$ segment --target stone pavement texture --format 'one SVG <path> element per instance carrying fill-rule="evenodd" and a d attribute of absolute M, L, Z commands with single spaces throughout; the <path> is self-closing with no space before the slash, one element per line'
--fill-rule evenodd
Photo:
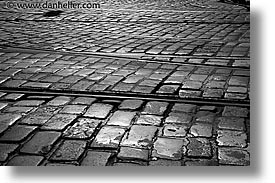
<path fill-rule="evenodd" d="M 62 9 L 59 16 L 44 16 L 51 9 L 8 9 L 4 6 L 5 0 L 0 3 L 0 116 L 0 165 L 5 166 L 248 166 L 250 162 L 250 120 L 249 116 L 250 88 L 250 14 L 246 7 L 227 1 L 223 3 L 216 0 L 169 0 L 165 1 L 151 0 L 79 1 L 100 3 L 101 7 L 97 9 Z"/>

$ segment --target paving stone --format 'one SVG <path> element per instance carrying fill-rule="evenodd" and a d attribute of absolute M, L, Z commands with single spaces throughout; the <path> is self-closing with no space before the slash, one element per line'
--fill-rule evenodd
<path fill-rule="evenodd" d="M 65 140 L 58 148 L 50 158 L 50 160 L 57 161 L 75 161 L 79 160 L 79 159 L 83 153 L 86 145 L 86 143 L 85 141 L 73 140 Z"/>
<path fill-rule="evenodd" d="M 122 162 L 124 163 L 114 163 L 113 166 L 120 166 L 124 167 L 125 165 L 125 167 L 132 166 L 130 167 L 135 166 L 148 166 L 144 164 L 130 163 Z"/>
<path fill-rule="evenodd" d="M 134 86 L 135 85 L 131 84 L 120 83 L 118 84 L 113 88 L 112 89 L 113 91 L 124 92 L 129 92 Z"/>
<path fill-rule="evenodd" d="M 38 166 L 44 158 L 43 156 L 26 155 L 20 155 L 13 157 L 7 164 L 7 166 Z"/>
<path fill-rule="evenodd" d="M 227 88 L 227 92 L 240 93 L 247 93 L 247 88 L 245 87 L 238 87 L 230 86 Z"/>
<path fill-rule="evenodd" d="M 243 86 L 247 86 L 249 81 L 249 78 L 247 77 L 236 76 L 232 76 L 229 81 L 229 85 Z"/>
<path fill-rule="evenodd" d="M 234 148 L 219 148 L 218 151 L 218 155 L 219 163 L 229 165 L 247 166 L 251 165 L 250 164 L 250 156 L 248 152 L 242 149 Z"/>
<path fill-rule="evenodd" d="M 175 103 L 172 109 L 172 111 L 179 112 L 194 113 L 196 109 L 196 105 L 190 104 L 179 103 Z"/>
<path fill-rule="evenodd" d="M 179 92 L 179 97 L 182 98 L 197 98 L 201 96 L 201 91 L 195 90 L 185 90 L 181 89 Z"/>
<path fill-rule="evenodd" d="M 53 114 L 46 113 L 42 113 L 38 112 L 40 113 L 33 113 L 29 114 L 26 118 L 22 119 L 23 120 L 19 123 L 22 124 L 38 125 L 42 125 L 46 123 L 53 115 Z"/>
<path fill-rule="evenodd" d="M 17 100 L 23 97 L 25 94 L 19 93 L 9 93 L 11 94 L 7 94 L 4 98 L 3 96 L 3 99 L 8 100 Z"/>
<path fill-rule="evenodd" d="M 0 162 L 3 162 L 7 160 L 8 156 L 16 150 L 19 145 L 15 144 L 10 144 L 0 143 L 0 150 L 1 148 L 0 155 Z"/>
<path fill-rule="evenodd" d="M 196 123 L 191 127 L 190 132 L 191 134 L 196 137 L 212 137 L 212 132 L 213 128 L 211 124 L 201 123 Z"/>
<path fill-rule="evenodd" d="M 113 85 L 117 83 L 125 77 L 118 76 L 114 76 L 110 75 L 111 76 L 108 76 L 102 81 L 99 83 L 102 84 Z"/>
<path fill-rule="evenodd" d="M 208 88 L 210 88 L 215 89 L 213 88 L 218 89 L 223 89 L 225 87 L 226 83 L 225 81 L 211 81 L 207 83 L 206 86 Z"/>
<path fill-rule="evenodd" d="M 46 131 L 40 131 L 42 132 L 37 132 L 28 142 L 24 144 L 22 148 L 21 147 L 20 152 L 27 153 L 35 154 L 39 155 L 46 154 L 52 149 L 53 145 L 61 135 L 62 134 L 58 132 Z"/>
<path fill-rule="evenodd" d="M 14 106 L 38 106 L 42 104 L 43 102 L 44 104 L 44 100 L 22 100 L 20 101 L 15 103 Z"/>
<path fill-rule="evenodd" d="M 27 107 L 21 106 L 23 107 L 19 106 L 21 107 L 9 107 L 5 109 L 5 112 L 14 113 L 27 113 L 33 110 L 35 108 L 33 107 Z M 1 108 L 1 103 L 0 105 L 0 110 Z"/>
<path fill-rule="evenodd" d="M 219 165 L 217 161 L 213 160 L 204 159 L 201 159 L 197 160 L 189 160 L 185 162 L 185 165 L 188 166 L 217 166 Z"/>
<path fill-rule="evenodd" d="M 224 93 L 222 89 L 205 89 L 202 96 L 206 98 L 222 98 L 222 97 Z"/>
<path fill-rule="evenodd" d="M 76 123 L 72 126 L 67 129 L 63 134 L 63 136 L 67 138 L 82 139 L 86 139 L 92 137 L 96 129 L 102 122 L 102 121 L 96 119 L 86 118 L 78 118 Z"/>
<path fill-rule="evenodd" d="M 76 99 L 72 101 L 72 104 L 79 105 L 77 104 L 84 105 L 89 105 L 93 103 L 93 102 L 97 100 L 95 98 L 87 97 L 77 97 Z"/>
<path fill-rule="evenodd" d="M 0 110 L 4 109 L 7 105 L 8 107 L 8 103 L 0 103 Z"/>
<path fill-rule="evenodd" d="M 200 111 L 196 114 L 196 118 L 195 120 L 196 122 L 200 122 L 213 123 L 215 119 L 216 114 L 208 111 Z"/>
<path fill-rule="evenodd" d="M 120 105 L 118 108 L 120 109 L 124 109 L 135 110 L 139 108 L 140 108 L 143 103 L 143 101 L 141 100 L 134 100 L 128 99 L 130 100 L 124 100 Z"/>
<path fill-rule="evenodd" d="M 158 89 L 157 93 L 166 94 L 173 94 L 177 91 L 180 86 L 178 85 L 165 85 L 161 86 L 159 90 Z"/>
<path fill-rule="evenodd" d="M 41 129 L 54 130 L 61 130 L 65 129 L 68 125 L 70 125 L 77 116 L 76 115 L 66 114 L 57 114 L 55 115 L 42 126 Z"/>
<path fill-rule="evenodd" d="M 28 135 L 34 131 L 37 127 L 31 126 L 30 126 L 17 125 L 12 127 L 6 131 L 5 132 L 0 138 L 0 141 L 6 141 L 15 142 L 19 142 L 25 139 Z"/>
<path fill-rule="evenodd" d="M 60 113 L 73 114 L 82 114 L 87 106 L 81 105 L 66 105 L 60 112 Z"/>
<path fill-rule="evenodd" d="M 146 149 L 140 149 L 128 147 L 121 147 L 119 152 L 117 156 L 120 159 L 139 159 L 144 161 L 148 161 L 149 159 L 149 151 Z"/>
<path fill-rule="evenodd" d="M 125 135 L 121 144 L 123 146 L 133 147 L 149 149 L 153 144 L 153 139 L 157 131 L 157 127 L 151 126 L 145 126 L 137 125 L 133 125 L 128 133 Z"/>
<path fill-rule="evenodd" d="M 111 117 L 107 123 L 109 125 L 114 125 L 119 126 L 126 127 L 130 126 L 136 114 L 136 112 L 119 111 L 116 111 Z"/>
<path fill-rule="evenodd" d="M 226 106 L 225 105 L 224 110 L 222 114 L 224 116 L 242 117 L 248 117 L 249 110 L 246 108 L 238 107 L 230 106 Z"/>
<path fill-rule="evenodd" d="M 205 105 L 207 106 L 201 106 L 199 110 L 202 111 L 209 111 L 213 112 L 216 111 L 217 107 L 215 106 L 211 106 Z"/>
<path fill-rule="evenodd" d="M 154 115 L 140 115 L 135 123 L 135 124 L 144 125 L 150 125 L 159 126 L 161 125 L 162 117 Z"/>
<path fill-rule="evenodd" d="M 140 80 L 144 79 L 144 76 L 136 75 L 132 75 L 128 76 L 124 81 L 123 79 L 123 83 L 134 84 L 138 83 Z"/>
<path fill-rule="evenodd" d="M 184 81 L 183 84 L 182 88 L 185 89 L 200 89 L 202 86 L 202 82 L 198 81 Z"/>
<path fill-rule="evenodd" d="M 205 81 L 208 76 L 208 75 L 193 74 L 192 74 L 190 77 L 190 80 L 199 81 L 203 82 L 204 81 Z"/>
<path fill-rule="evenodd" d="M 59 96 L 55 98 L 47 103 L 47 105 L 54 106 L 61 106 L 66 104 L 70 102 L 71 98 L 69 97 L 63 96 Z"/>
<path fill-rule="evenodd" d="M 49 88 L 52 83 L 48 82 L 47 83 L 45 82 L 41 83 L 43 82 L 26 82 L 28 83 L 24 83 L 22 86 L 22 87 L 27 88 Z"/>
<path fill-rule="evenodd" d="M 191 115 L 187 113 L 172 112 L 168 114 L 170 115 L 165 119 L 165 123 L 175 123 L 184 124 L 182 123 L 186 124 L 191 122 L 192 121 L 192 117 Z"/>
<path fill-rule="evenodd" d="M 154 148 L 152 152 L 152 157 L 168 159 L 173 160 L 178 160 L 182 159 L 182 157 L 186 150 L 186 146 L 188 142 L 186 139 L 174 139 L 158 137 L 156 141 L 154 143 Z"/>
<path fill-rule="evenodd" d="M 28 81 L 25 80 L 9 80 L 7 81 L 2 84 L 1 85 L 5 87 L 16 88 L 20 87 L 20 86 L 26 82 Z"/>
<path fill-rule="evenodd" d="M 87 155 L 86 155 L 81 164 L 81 166 L 106 166 L 108 162 L 108 160 L 111 156 L 112 154 L 108 152 L 100 152 L 92 151 L 88 151 Z"/>
<path fill-rule="evenodd" d="M 147 94 L 152 93 L 152 92 L 155 88 L 154 87 L 146 86 L 137 86 L 131 90 L 132 92 L 139 93 Z"/>
<path fill-rule="evenodd" d="M 111 148 L 117 148 L 120 143 L 121 140 L 125 132 L 125 129 L 119 127 L 111 126 L 104 126 L 99 132 L 94 140 L 91 145 L 91 147 Z"/>
<path fill-rule="evenodd" d="M 18 120 L 22 117 L 20 114 L 4 113 L 2 114 L 0 114 L 0 134 L 5 131 L 8 127 L 12 125 Z"/>
<path fill-rule="evenodd" d="M 152 79 L 146 79 L 139 83 L 140 86 L 145 86 L 156 87 L 160 82 L 160 80 Z"/>
<path fill-rule="evenodd" d="M 149 166 L 181 166 L 181 161 L 166 160 L 164 159 L 159 159 L 155 161 L 150 161 L 149 164 Z"/>
<path fill-rule="evenodd" d="M 93 106 L 90 106 L 84 115 L 84 116 L 96 118 L 103 119 L 105 119 L 113 108 L 113 106 L 109 104 L 95 103 L 93 104 L 91 105 Z"/>
<path fill-rule="evenodd" d="M 227 99 L 239 100 L 243 100 L 248 99 L 248 95 L 247 94 L 239 93 L 225 93 L 224 98 Z"/>
<path fill-rule="evenodd" d="M 236 117 L 220 117 L 218 118 L 217 119 L 218 123 L 218 127 L 221 129 L 234 130 L 244 131 L 245 129 L 245 122 L 244 118 Z"/>
<path fill-rule="evenodd" d="M 239 147 L 246 147 L 247 145 L 247 136 L 244 132 L 238 131 L 220 130 L 218 130 L 218 134 L 217 139 L 218 145 L 223 146 L 229 146 L 234 147 L 232 146 Z"/>
<path fill-rule="evenodd" d="M 188 126 L 180 124 L 165 124 L 162 130 L 162 135 L 168 137 L 185 137 L 187 133 L 188 129 Z"/>
<path fill-rule="evenodd" d="M 163 115 L 163 114 L 167 108 L 168 104 L 167 102 L 159 102 L 151 101 L 153 102 L 148 102 L 145 107 L 145 108 L 142 113 L 144 114 L 148 114 Z"/>
<path fill-rule="evenodd" d="M 189 142 L 189 144 L 187 146 L 187 156 L 190 157 L 195 157 L 208 158 L 212 157 L 212 148 L 210 143 L 208 139 L 204 138 L 188 138 Z"/>

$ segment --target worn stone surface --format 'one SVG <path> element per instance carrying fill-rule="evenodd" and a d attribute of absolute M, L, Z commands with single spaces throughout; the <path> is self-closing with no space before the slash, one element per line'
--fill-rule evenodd
<path fill-rule="evenodd" d="M 185 137 L 188 131 L 188 126 L 179 124 L 165 124 L 162 130 L 163 136 L 170 137 Z"/>
<path fill-rule="evenodd" d="M 4 162 L 12 152 L 16 151 L 14 150 L 19 146 L 15 144 L 10 144 L 0 143 L 0 150 L 1 148 L 0 155 L 0 162 Z"/>
<path fill-rule="evenodd" d="M 60 112 L 60 113 L 73 114 L 79 114 L 83 113 L 85 109 L 87 106 L 79 105 L 66 105 Z"/>
<path fill-rule="evenodd" d="M 147 126 L 137 125 L 133 125 L 130 130 L 125 136 L 121 144 L 123 146 L 135 147 L 140 148 L 150 148 L 153 144 L 153 139 L 157 131 L 157 127 L 153 126 Z"/>
<path fill-rule="evenodd" d="M 71 140 L 65 140 L 58 148 L 50 158 L 50 160 L 59 161 L 77 161 L 83 153 L 84 151 L 85 145 L 86 147 L 86 143 L 85 141 Z"/>
<path fill-rule="evenodd" d="M 32 126 L 17 125 L 12 127 L 5 132 L 3 136 L 0 137 L 0 141 L 4 141 L 19 142 L 25 139 L 28 135 L 34 131 L 37 127 L 33 126 Z"/>
<path fill-rule="evenodd" d="M 119 152 L 117 156 L 118 158 L 123 159 L 138 159 L 146 161 L 148 161 L 149 157 L 149 151 L 146 149 L 140 149 L 128 147 L 121 147 Z"/>
<path fill-rule="evenodd" d="M 140 108 L 143 103 L 143 101 L 141 100 L 124 100 L 119 107 L 119 109 L 129 109 L 134 110 Z"/>
<path fill-rule="evenodd" d="M 162 115 L 166 109 L 168 105 L 168 103 L 166 102 L 148 102 L 145 107 L 144 111 L 141 113 L 148 114 Z"/>
<path fill-rule="evenodd" d="M 136 121 L 135 124 L 145 125 L 149 125 L 160 126 L 160 125 L 162 121 L 162 117 L 154 115 L 140 115 Z"/>
<path fill-rule="evenodd" d="M 155 161 L 150 161 L 149 164 L 149 166 L 159 166 L 157 167 L 162 166 L 181 166 L 181 161 L 167 160 L 163 159 L 159 159 Z"/>
<path fill-rule="evenodd" d="M 246 147 L 247 145 L 246 140 L 247 142 L 247 136 L 244 132 L 238 131 L 220 130 L 218 130 L 218 134 L 217 139 L 218 145 L 223 146 L 229 146 L 242 147 Z"/>
<path fill-rule="evenodd" d="M 244 150 L 235 148 L 219 148 L 218 153 L 219 163 L 229 165 L 250 166 L 250 156 L 248 152 Z"/>
<path fill-rule="evenodd" d="M 35 154 L 39 155 L 46 154 L 50 151 L 53 146 L 53 145 L 61 135 L 62 134 L 58 132 L 44 131 L 40 131 L 42 132 L 37 132 L 28 142 L 24 144 L 22 148 L 21 147 L 20 152 L 27 153 Z"/>
<path fill-rule="evenodd" d="M 136 114 L 136 112 L 119 111 L 116 111 L 111 117 L 107 123 L 109 125 L 123 126 L 124 127 L 130 126 Z"/>
<path fill-rule="evenodd" d="M 119 127 L 111 126 L 104 126 L 99 132 L 96 137 L 93 141 L 91 145 L 91 147 L 95 147 L 110 148 L 117 148 L 125 132 L 125 129 Z"/>
<path fill-rule="evenodd" d="M 217 119 L 218 123 L 218 127 L 221 129 L 233 130 L 237 130 L 244 131 L 245 129 L 245 122 L 244 118 L 234 117 L 221 117 Z"/>
<path fill-rule="evenodd" d="M 84 116 L 91 117 L 95 118 L 104 119 L 106 118 L 112 109 L 113 107 L 113 106 L 109 104 L 93 103 L 95 104 L 91 104 L 93 105 L 89 107 L 84 115 Z"/>
<path fill-rule="evenodd" d="M 62 130 L 66 128 L 67 126 L 71 124 L 76 117 L 76 115 L 68 114 L 57 114 L 54 116 L 42 126 L 42 129 L 53 130 Z"/>
<path fill-rule="evenodd" d="M 44 159 L 43 156 L 26 155 L 20 155 L 13 157 L 7 164 L 7 166 L 38 166 L 40 162 Z"/>
<path fill-rule="evenodd" d="M 213 129 L 211 124 L 199 123 L 197 123 L 193 125 L 192 126 L 190 130 L 190 133 L 195 136 L 198 137 L 211 137 L 212 135 Z"/>
<path fill-rule="evenodd" d="M 21 118 L 21 115 L 20 114 L 6 113 L 4 114 L 0 114 L 0 134 L 4 131 L 10 126 L 14 124 L 15 122 Z"/>
<path fill-rule="evenodd" d="M 192 157 L 199 157 L 210 158 L 212 155 L 212 148 L 210 143 L 208 139 L 204 138 L 189 138 L 188 137 L 189 143 L 187 146 L 187 156 Z"/>
<path fill-rule="evenodd" d="M 66 129 L 63 134 L 64 137 L 69 138 L 86 139 L 92 137 L 96 129 L 102 121 L 96 119 L 86 118 L 79 118 L 76 123 L 72 126 Z"/>
<path fill-rule="evenodd" d="M 154 148 L 152 152 L 152 156 L 154 157 L 168 159 L 174 160 L 178 160 L 182 159 L 182 157 L 186 150 L 186 146 L 188 142 L 186 139 L 176 139 L 168 138 L 158 137 L 156 141 L 154 143 Z"/>
<path fill-rule="evenodd" d="M 113 153 L 105 152 L 90 151 L 89 150 L 87 154 L 84 158 L 81 163 L 81 166 L 106 166 L 108 161 L 108 160 L 112 154 Z"/>
<path fill-rule="evenodd" d="M 165 123 L 172 123 L 187 124 L 191 122 L 192 120 L 192 116 L 190 114 L 182 112 L 181 113 L 177 112 L 173 112 L 169 113 L 169 116 L 165 119 Z"/>

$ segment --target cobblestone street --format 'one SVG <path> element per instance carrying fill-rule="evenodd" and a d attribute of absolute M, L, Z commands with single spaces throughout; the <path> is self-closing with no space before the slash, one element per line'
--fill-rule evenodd
<path fill-rule="evenodd" d="M 99 2 L 101 7 L 97 9 L 63 9 L 59 12 L 47 9 L 6 9 L 5 0 L 0 2 L 0 151 L 0 166 L 249 166 L 250 162 L 250 20 L 249 5 L 241 5 L 229 1 L 221 2 L 217 0 L 101 0 L 96 1 L 82 0 L 78 2 Z"/>

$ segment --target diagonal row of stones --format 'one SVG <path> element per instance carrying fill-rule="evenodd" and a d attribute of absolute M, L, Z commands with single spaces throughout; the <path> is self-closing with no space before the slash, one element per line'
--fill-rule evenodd
<path fill-rule="evenodd" d="M 0 52 L 0 86 L 6 88 L 29 88 L 70 91 L 91 91 L 129 93 L 158 94 L 178 96 L 184 98 L 206 98 L 232 100 L 249 100 L 250 87 L 249 70 L 226 68 L 217 68 L 204 66 L 182 65 L 164 63 L 142 62 L 137 60 L 112 58 L 92 57 L 84 56 L 43 53 L 29 54 L 31 53 Z M 189 62 L 203 61 L 201 59 L 189 59 Z M 214 61 L 223 62 L 229 60 L 220 60 L 210 59 L 208 61 Z"/>
<path fill-rule="evenodd" d="M 1 36 L 1 45 L 6 46 L 47 49 L 52 50 L 83 52 L 97 52 L 122 54 L 126 53 L 133 54 L 145 54 L 151 56 L 159 55 L 168 56 L 189 56 L 187 55 L 203 56 L 238 57 L 245 58 L 250 56 L 250 50 L 249 39 L 250 37 L 249 24 L 209 24 L 192 24 L 186 23 L 182 24 L 156 23 L 143 24 L 131 23 L 115 23 L 109 22 L 105 23 L 65 22 L 54 22 L 50 24 L 47 22 L 13 22 L 3 22 L 0 28 Z M 241 62 L 241 66 L 249 66 L 248 62 Z"/>
<path fill-rule="evenodd" d="M 126 166 L 130 165 L 135 166 L 171 166 L 220 165 L 249 165 L 249 108 L 226 106 L 214 106 L 190 104 L 173 102 L 174 103 L 128 99 L 117 99 L 109 100 L 102 98 L 55 96 L 44 95 L 40 96 L 15 93 L 4 93 L 0 92 L 0 165 L 23 165 L 34 166 L 38 165 L 53 166 L 77 165 L 86 166 Z"/>

